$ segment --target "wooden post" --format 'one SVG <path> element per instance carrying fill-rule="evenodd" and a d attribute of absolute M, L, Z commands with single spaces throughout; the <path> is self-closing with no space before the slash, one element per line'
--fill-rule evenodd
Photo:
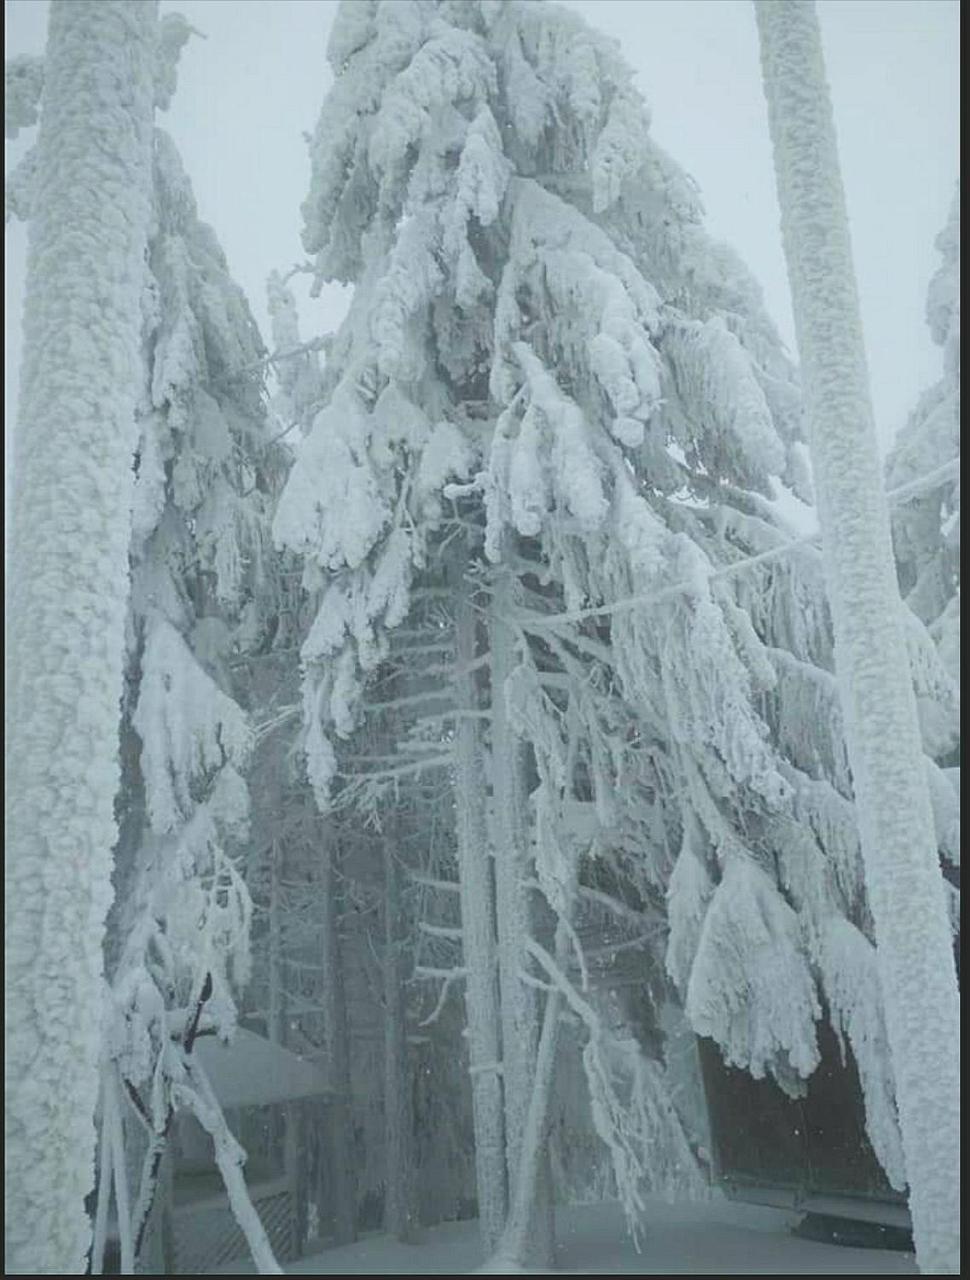
<path fill-rule="evenodd" d="M 169 1145 L 163 1157 L 162 1170 L 162 1191 L 159 1204 L 159 1234 L 161 1261 L 164 1274 L 172 1275 L 177 1273 L 177 1261 L 174 1222 L 174 1206 L 175 1156 L 174 1143 Z"/>
<path fill-rule="evenodd" d="M 302 1188 L 299 1173 L 299 1138 L 300 1104 L 295 1101 L 289 1101 L 283 1105 L 284 1123 L 284 1171 L 288 1184 L 290 1215 L 290 1230 L 286 1256 L 290 1259 L 302 1257 L 303 1241 L 303 1231 L 301 1221 L 300 1197 Z"/>
<path fill-rule="evenodd" d="M 384 1092 L 385 1120 L 385 1199 L 384 1220 L 385 1230 L 403 1243 L 412 1240 L 414 1231 L 413 1158 L 413 1125 L 406 1029 L 406 1015 L 402 977 L 400 920 L 402 913 L 400 877 L 392 826 L 383 841 L 385 883 L 384 998 L 385 1087 Z"/>

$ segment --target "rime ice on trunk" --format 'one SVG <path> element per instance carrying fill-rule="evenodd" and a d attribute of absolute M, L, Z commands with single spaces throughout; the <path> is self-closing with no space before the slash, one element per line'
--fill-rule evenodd
<path fill-rule="evenodd" d="M 510 574 L 499 570 L 495 579 L 489 625 L 491 692 L 491 763 L 497 933 L 501 1019 L 506 1158 L 510 1190 L 515 1187 L 523 1154 L 522 1150 L 534 1074 L 539 1031 L 536 993 L 520 977 L 527 964 L 526 944 L 531 934 L 528 894 L 528 830 L 525 822 L 523 784 L 523 747 L 509 723 L 507 682 L 513 667 L 513 635 L 505 616 L 513 606 Z M 530 1205 L 529 1230 L 522 1238 L 530 1265 L 544 1267 L 552 1264 L 553 1247 L 551 1203 Z M 551 1189 L 547 1179 L 539 1189 L 539 1199 L 549 1200 Z"/>
<path fill-rule="evenodd" d="M 836 658 L 891 1051 L 918 1261 L 924 1273 L 959 1272 L 959 1006 L 946 908 L 891 549 L 888 514 L 877 451 L 847 219 L 817 16 L 811 0 L 759 1 L 756 7 L 783 229 L 805 385 L 828 586 L 834 619 Z"/>
<path fill-rule="evenodd" d="M 513 664 L 512 634 L 502 615 L 511 605 L 508 574 L 499 573 L 496 580 L 489 620 L 489 639 L 491 655 L 491 755 L 498 948 L 501 1001 L 507 1160 L 511 1178 L 519 1158 L 536 1036 L 534 993 L 519 978 L 526 961 L 525 941 L 529 935 L 527 889 L 524 883 L 527 874 L 526 833 L 523 821 L 521 786 L 521 745 L 508 724 L 506 683 Z"/>
<path fill-rule="evenodd" d="M 487 1254 L 495 1246 L 504 1224 L 506 1209 L 505 1143 L 501 1073 L 500 1022 L 495 966 L 494 888 L 485 840 L 480 746 L 475 721 L 467 714 L 458 721 L 456 767 L 457 845 L 464 962 L 467 970 L 466 989 L 468 1052 L 471 1081 L 480 1229 Z M 460 711 L 473 711 L 477 704 L 474 674 L 470 668 L 476 656 L 475 616 L 460 566 L 457 572 L 457 704 Z"/>
<path fill-rule="evenodd" d="M 543 1189 L 543 1165 L 548 1129 L 548 1121 L 563 1000 L 561 990 L 551 990 L 547 998 L 519 1151 L 519 1161 L 510 1196 L 510 1207 L 506 1229 L 499 1246 L 499 1257 L 505 1262 L 524 1268 L 535 1252 L 535 1244 L 530 1235 L 537 1226 L 542 1227 L 539 1198 Z M 550 1254 L 553 1241 L 550 1237 L 548 1244 Z"/>
<path fill-rule="evenodd" d="M 94 1133 L 102 1012 L 102 941 L 111 892 L 111 852 L 117 837 L 113 808 L 119 775 L 119 707 L 122 691 L 136 397 L 139 384 L 140 303 L 150 216 L 155 4 L 127 1 L 54 2 L 51 11 L 31 223 L 24 322 L 25 340 L 8 563 L 6 946 L 6 1263 L 10 1273 L 83 1272 L 91 1232 L 83 1201 L 93 1185 Z"/>

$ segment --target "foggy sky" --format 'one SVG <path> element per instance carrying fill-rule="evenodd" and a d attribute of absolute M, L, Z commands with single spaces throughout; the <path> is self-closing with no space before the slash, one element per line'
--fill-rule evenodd
<path fill-rule="evenodd" d="M 819 12 L 834 103 L 881 447 L 885 449 L 921 391 L 940 376 L 941 356 L 930 340 L 924 318 L 926 287 L 938 261 L 932 242 L 943 226 L 958 173 L 958 0 L 819 0 Z M 308 188 L 309 167 L 303 133 L 311 131 L 331 78 L 324 51 L 337 0 L 163 0 L 162 11 L 178 10 L 208 38 L 191 40 L 183 51 L 174 105 L 158 122 L 174 136 L 194 186 L 201 216 L 212 223 L 269 342 L 264 287 L 268 271 L 302 261 L 299 206 Z M 596 27 L 618 38 L 652 110 L 654 136 L 700 184 L 711 232 L 736 248 L 762 285 L 770 313 L 793 353 L 795 346 L 751 0 L 563 0 Z M 9 423 L 15 406 L 26 237 L 22 223 L 6 227 L 5 407 Z M 47 0 L 5 0 L 6 56 L 44 50 Z M 343 313 L 342 290 L 332 288 L 311 302 L 303 277 L 296 284 L 305 339 L 331 328 Z M 33 132 L 7 145 L 7 167 L 21 155 Z"/>

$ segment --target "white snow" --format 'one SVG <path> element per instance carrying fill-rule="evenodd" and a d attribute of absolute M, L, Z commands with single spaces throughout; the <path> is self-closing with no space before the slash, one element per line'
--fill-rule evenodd
<path fill-rule="evenodd" d="M 801 1216 L 789 1211 L 732 1202 L 719 1196 L 706 1203 L 672 1204 L 656 1199 L 648 1199 L 643 1215 L 641 1252 L 637 1252 L 626 1230 L 620 1205 L 611 1203 L 556 1206 L 558 1245 L 556 1271 L 545 1274 L 657 1274 L 765 1275 L 796 1274 L 868 1275 L 918 1274 L 912 1254 L 834 1246 L 793 1237 L 789 1231 Z M 384 1235 L 369 1235 L 356 1244 L 328 1250 L 286 1266 L 287 1274 L 501 1274 L 483 1263 L 475 1221 L 442 1225 L 422 1232 L 417 1244 L 404 1246 Z M 247 1258 L 219 1270 L 218 1274 L 249 1274 L 253 1269 Z M 505 1273 L 527 1273 L 509 1268 Z"/>
<path fill-rule="evenodd" d="M 321 1067 L 245 1028 L 237 1028 L 230 1043 L 226 1044 L 214 1037 L 202 1035 L 195 1045 L 194 1054 L 203 1067 L 217 1101 L 224 1108 L 261 1105 L 324 1095 L 330 1090 L 327 1078 Z"/>
<path fill-rule="evenodd" d="M 31 55 L 22 55 L 9 59 L 5 64 L 4 126 L 6 138 L 14 140 L 21 129 L 28 128 L 37 123 L 40 99 L 43 88 L 44 72 L 43 58 Z"/>
<path fill-rule="evenodd" d="M 136 402 L 139 388 L 141 297 L 151 204 L 152 84 L 155 3 L 57 5 L 51 11 L 40 124 L 31 194 L 23 363 L 13 465 L 17 478 L 12 504 L 6 581 L 5 849 L 5 1259 L 9 1274 L 82 1272 L 92 1232 L 83 1201 L 94 1185 L 94 1114 L 98 1096 L 105 918 L 112 899 L 111 852 L 117 837 L 114 804 L 119 782 L 119 703 L 122 693 Z M 27 126 L 40 85 L 37 64 L 19 64 L 20 99 L 10 123 Z"/>
<path fill-rule="evenodd" d="M 865 351 L 832 108 L 815 5 L 757 0 L 756 9 L 785 247 L 792 289 L 822 530 L 827 591 L 832 610 L 837 670 L 875 940 L 916 1244 L 922 1271 L 959 1273 L 960 1194 L 959 1109 L 960 1011 L 947 904 L 941 875 L 905 629 L 907 611 L 900 602 L 870 396 Z"/>

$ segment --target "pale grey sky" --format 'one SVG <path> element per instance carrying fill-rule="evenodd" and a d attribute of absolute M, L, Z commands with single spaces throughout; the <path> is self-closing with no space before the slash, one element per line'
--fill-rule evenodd
<path fill-rule="evenodd" d="M 937 260 L 932 241 L 944 223 L 958 171 L 959 0 L 820 0 L 819 10 L 837 122 L 880 439 L 885 449 L 919 392 L 939 376 L 940 360 L 923 321 L 926 287 Z M 330 78 L 324 51 L 337 0 L 163 0 L 162 9 L 181 11 L 205 36 L 184 48 L 174 106 L 159 122 L 173 134 L 192 180 L 202 216 L 212 224 L 268 338 L 263 284 L 269 271 L 302 260 L 299 207 L 309 183 L 304 132 L 311 131 Z M 710 230 L 738 250 L 763 286 L 769 310 L 793 352 L 794 340 L 751 0 L 563 0 L 597 27 L 619 39 L 652 110 L 654 136 L 701 185 Z M 15 405 L 26 235 L 20 224 L 6 228 L 5 333 L 5 406 L 9 421 Z M 47 0 L 5 0 L 6 56 L 44 50 Z M 330 328 L 343 311 L 338 289 L 313 302 L 300 294 L 304 338 Z M 24 138 L 7 144 L 7 167 L 24 151 Z"/>

